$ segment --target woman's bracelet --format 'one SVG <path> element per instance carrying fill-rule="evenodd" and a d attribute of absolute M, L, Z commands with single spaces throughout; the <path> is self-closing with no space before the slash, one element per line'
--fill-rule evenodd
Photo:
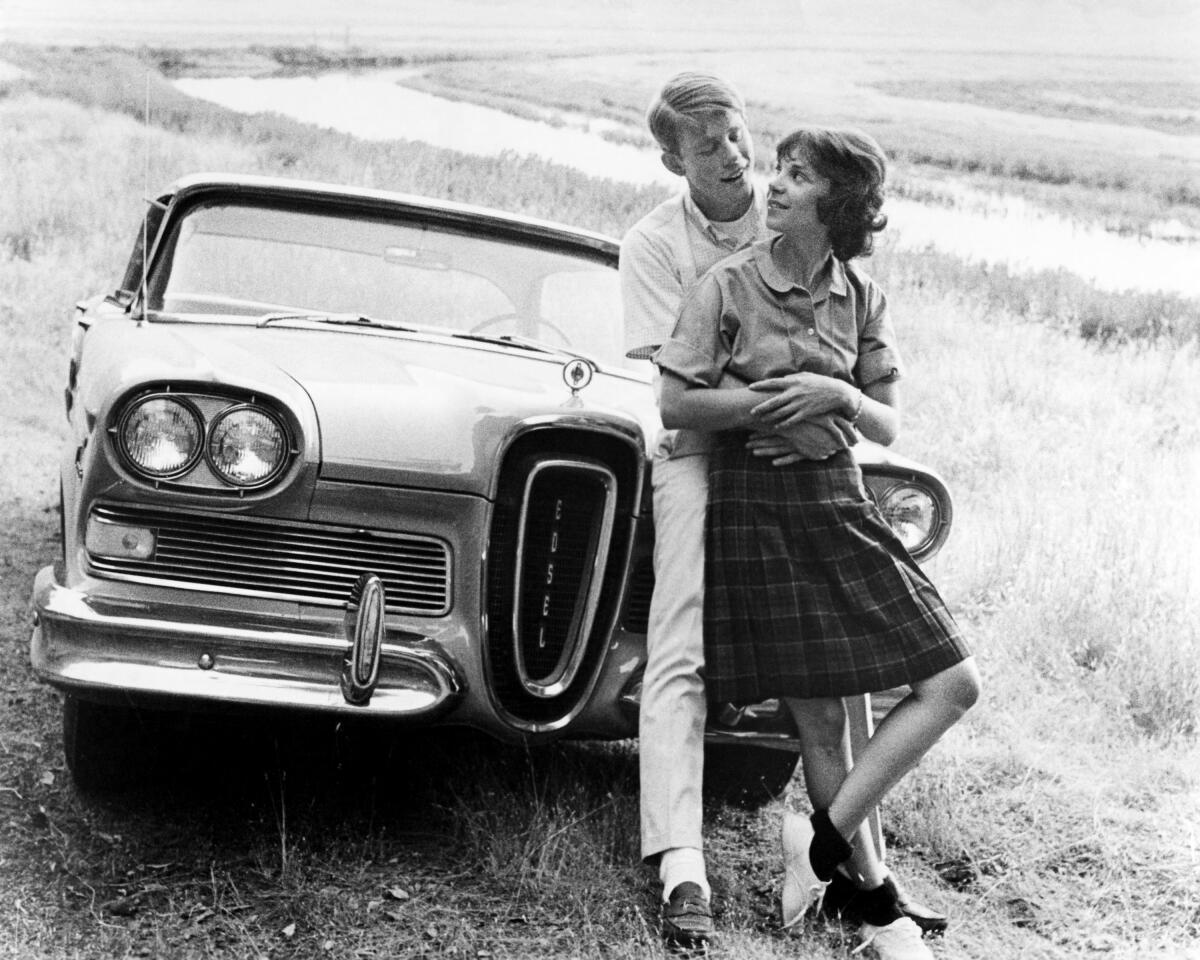
<path fill-rule="evenodd" d="M 861 389 L 857 391 L 857 400 L 853 411 L 848 419 L 852 423 L 856 423 L 861 415 L 864 401 L 864 395 Z"/>

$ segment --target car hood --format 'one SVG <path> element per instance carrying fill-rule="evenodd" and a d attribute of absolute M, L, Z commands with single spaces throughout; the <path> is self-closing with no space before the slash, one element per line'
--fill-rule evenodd
<path fill-rule="evenodd" d="M 659 423 L 649 380 L 624 373 L 597 373 L 590 384 L 573 396 L 562 376 L 568 357 L 439 336 L 422 336 L 370 329 L 293 329 L 286 327 L 194 327 L 179 325 L 173 335 L 189 343 L 193 356 L 205 355 L 216 379 L 237 382 L 242 372 L 261 381 L 268 365 L 301 386 L 313 403 L 320 434 L 321 477 L 325 479 L 436 488 L 488 495 L 495 476 L 494 462 L 515 431 L 531 421 L 559 421 L 631 434 L 643 445 L 656 434 Z"/>

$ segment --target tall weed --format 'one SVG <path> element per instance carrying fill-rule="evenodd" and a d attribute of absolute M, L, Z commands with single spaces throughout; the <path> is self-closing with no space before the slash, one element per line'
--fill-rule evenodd
<path fill-rule="evenodd" d="M 965 299 L 939 300 L 904 283 L 893 290 L 905 348 L 911 364 L 908 428 L 898 444 L 945 472 L 957 501 L 954 536 L 937 562 L 969 617 L 977 614 L 998 646 L 995 655 L 1103 697 L 1126 722 L 1162 737 L 1194 734 L 1200 710 L 1200 638 L 1196 628 L 1200 599 L 1200 521 L 1186 500 L 1197 479 L 1200 427 L 1186 411 L 1200 409 L 1197 347 L 1149 346 L 1097 349 L 1059 331 L 1013 320 L 997 324 L 990 309 Z"/>

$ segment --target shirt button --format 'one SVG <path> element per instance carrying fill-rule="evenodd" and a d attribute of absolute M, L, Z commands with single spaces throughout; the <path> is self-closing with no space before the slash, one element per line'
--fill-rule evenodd
<path fill-rule="evenodd" d="M 815 329 L 810 327 L 807 331 L 809 335 L 815 335 L 816 332 Z"/>

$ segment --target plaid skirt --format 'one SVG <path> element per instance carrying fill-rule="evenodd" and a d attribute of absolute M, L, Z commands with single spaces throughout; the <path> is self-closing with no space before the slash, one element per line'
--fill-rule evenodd
<path fill-rule="evenodd" d="M 710 456 L 710 483 L 706 537 L 705 638 L 705 683 L 713 703 L 749 704 L 773 697 L 839 697 L 879 691 L 925 679 L 965 659 L 970 653 L 941 597 L 905 549 L 865 492 L 859 467 L 846 450 L 829 459 L 779 467 L 746 451 L 744 433 L 722 434 Z"/>

